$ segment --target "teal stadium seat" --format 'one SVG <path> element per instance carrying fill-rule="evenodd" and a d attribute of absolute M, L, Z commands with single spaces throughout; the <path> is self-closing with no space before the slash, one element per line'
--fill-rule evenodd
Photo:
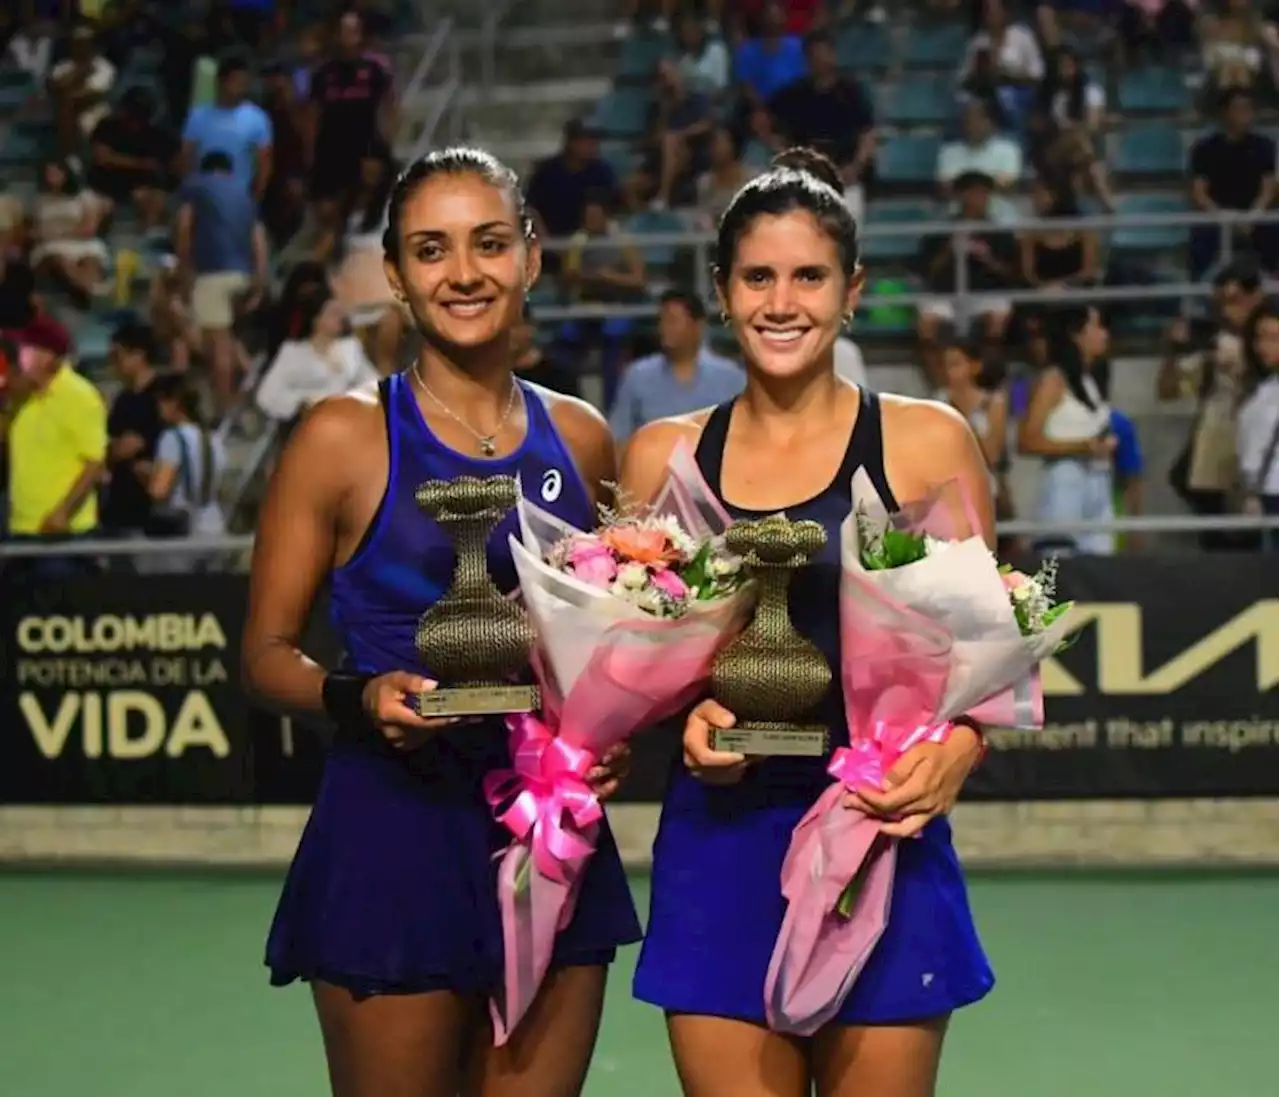
<path fill-rule="evenodd" d="M 882 26 L 875 24 L 858 24 L 841 28 L 837 33 L 835 43 L 839 67 L 856 75 L 872 70 L 882 69 L 888 66 L 892 59 L 892 45 L 888 34 Z"/>
<path fill-rule="evenodd" d="M 878 114 L 885 122 L 897 126 L 943 126 L 954 116 L 956 109 L 955 89 L 951 80 L 947 78 L 927 76 L 905 77 L 895 84 L 883 88 L 878 106 Z"/>
<path fill-rule="evenodd" d="M 659 60 L 674 53 L 674 44 L 666 34 L 649 33 L 636 33 L 624 40 L 616 73 L 617 79 L 625 81 L 646 81 L 652 77 Z"/>
<path fill-rule="evenodd" d="M 7 135 L 0 139 L 0 166 L 15 168 L 34 166 L 43 158 L 44 146 L 37 136 L 12 129 Z"/>
<path fill-rule="evenodd" d="M 952 72 L 957 68 L 966 48 L 969 33 L 960 23 L 947 23 L 933 26 L 911 27 L 907 37 L 902 56 L 904 66 L 920 68 L 945 68 Z"/>
<path fill-rule="evenodd" d="M 610 166 L 618 177 L 622 179 L 632 174 L 638 165 L 641 156 L 629 142 L 616 140 L 601 141 L 600 152 L 601 156 Z"/>
<path fill-rule="evenodd" d="M 889 223 L 898 224 L 913 222 L 922 223 L 942 218 L 932 203 L 921 201 L 876 201 L 869 204 L 866 217 L 868 227 Z M 878 235 L 866 235 L 861 242 L 861 252 L 864 259 L 870 262 L 882 262 L 912 260 L 920 253 L 921 237 L 915 234 L 886 236 Z"/>
<path fill-rule="evenodd" d="M 36 91 L 35 84 L 28 74 L 19 70 L 8 68 L 0 68 L 0 112 L 13 111 L 23 105 Z"/>
<path fill-rule="evenodd" d="M 1111 243 L 1114 250 L 1122 252 L 1159 252 L 1185 247 L 1189 238 L 1188 226 L 1129 226 L 1115 230 L 1112 235 Z M 1118 204 L 1117 217 L 1136 214 L 1151 215 L 1162 213 L 1182 213 L 1188 211 L 1187 202 L 1180 197 L 1168 195 L 1132 195 L 1120 197 Z"/>
<path fill-rule="evenodd" d="M 688 227 L 679 215 L 667 210 L 644 210 L 634 214 L 624 222 L 624 231 L 638 236 L 664 234 L 679 234 L 687 231 Z M 640 250 L 647 269 L 651 273 L 665 273 L 676 263 L 679 249 L 673 244 L 641 245 Z"/>
<path fill-rule="evenodd" d="M 618 87 L 598 103 L 591 119 L 592 125 L 605 136 L 624 139 L 642 136 L 647 124 L 651 97 L 649 88 L 631 87 Z"/>
<path fill-rule="evenodd" d="M 920 185 L 931 184 L 935 178 L 940 142 L 937 136 L 917 135 L 906 135 L 889 138 L 877 156 L 877 174 L 883 182 L 905 185 Z"/>
<path fill-rule="evenodd" d="M 1118 146 L 1113 162 L 1116 171 L 1123 176 L 1178 176 L 1184 172 L 1186 157 L 1180 132 L 1171 123 L 1151 122 L 1131 125 L 1120 134 Z"/>
<path fill-rule="evenodd" d="M 1181 72 L 1172 68 L 1156 66 L 1149 66 L 1125 72 L 1119 84 L 1118 106 L 1124 114 L 1168 114 L 1182 112 L 1190 107 L 1190 97 Z"/>

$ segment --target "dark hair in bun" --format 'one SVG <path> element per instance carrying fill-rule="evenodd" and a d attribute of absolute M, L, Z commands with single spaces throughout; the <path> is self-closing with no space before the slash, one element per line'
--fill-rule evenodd
<path fill-rule="evenodd" d="M 807 147 L 794 147 L 775 156 L 770 171 L 746 183 L 737 193 L 721 217 L 715 251 L 715 278 L 722 284 L 727 282 L 740 240 L 758 217 L 777 216 L 803 209 L 813 215 L 822 229 L 837 245 L 845 277 L 852 277 L 859 266 L 858 226 L 844 199 L 844 184 L 834 163 L 822 153 Z"/>

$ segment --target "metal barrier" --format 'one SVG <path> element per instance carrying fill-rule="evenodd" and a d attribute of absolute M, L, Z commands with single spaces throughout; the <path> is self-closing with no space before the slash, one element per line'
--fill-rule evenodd
<path fill-rule="evenodd" d="M 481 23 L 480 57 L 481 83 L 483 91 L 486 96 L 491 92 L 496 82 L 496 59 L 497 35 L 500 23 L 515 5 L 516 0 L 481 0 L 483 15 Z"/>
<path fill-rule="evenodd" d="M 1226 516 L 1152 515 L 1119 517 L 1103 521 L 1045 522 L 1018 520 L 997 523 L 997 530 L 1001 535 L 1041 537 L 1087 533 L 1156 533 L 1244 532 L 1280 529 L 1280 519 L 1275 516 L 1232 515 Z M 152 541 L 91 539 L 44 544 L 34 542 L 0 543 L 0 559 L 59 556 L 145 556 L 242 553 L 253 549 L 253 535 L 241 535 Z"/>
<path fill-rule="evenodd" d="M 954 236 L 965 244 L 972 235 L 992 232 L 1061 231 L 1068 226 L 1079 230 L 1107 232 L 1124 229 L 1217 227 L 1222 238 L 1222 262 L 1234 255 L 1234 231 L 1240 227 L 1277 223 L 1277 210 L 1262 211 L 1228 211 L 1092 216 L 1067 219 L 1026 218 L 996 225 L 981 221 L 869 222 L 861 227 L 861 238 L 894 237 Z M 694 267 L 695 291 L 709 302 L 713 297 L 711 254 L 716 240 L 714 232 L 679 232 L 545 240 L 542 247 L 549 252 L 631 246 L 642 252 L 650 248 L 692 248 L 696 253 Z M 970 293 L 963 247 L 954 249 L 954 293 L 865 294 L 860 306 L 915 306 L 925 301 L 994 298 L 1014 304 L 1044 303 L 1048 295 L 1043 289 L 1012 289 L 982 294 Z M 1207 297 L 1212 291 L 1210 283 L 1181 281 L 1154 285 L 1053 289 L 1053 301 L 1086 303 Z M 631 304 L 580 303 L 539 307 L 539 320 L 554 320 L 602 317 L 645 317 L 657 314 L 656 301 Z M 902 262 L 890 260 L 884 266 L 901 268 Z"/>
<path fill-rule="evenodd" d="M 446 141 L 457 141 L 463 136 L 459 100 L 462 87 L 462 71 L 460 51 L 455 37 L 453 20 L 446 18 L 440 21 L 428 39 L 418 62 L 400 94 L 401 105 L 412 107 L 422 103 L 426 109 L 421 128 L 406 155 L 411 161 L 426 153 L 443 133 Z M 443 71 L 437 74 L 437 66 L 443 66 Z"/>

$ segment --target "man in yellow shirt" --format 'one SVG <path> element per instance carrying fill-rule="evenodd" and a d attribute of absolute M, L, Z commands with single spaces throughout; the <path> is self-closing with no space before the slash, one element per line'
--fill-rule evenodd
<path fill-rule="evenodd" d="M 96 387 L 73 369 L 68 360 L 71 340 L 62 325 L 47 316 L 37 316 L 23 329 L 9 334 L 18 347 L 19 369 L 11 372 L 0 408 L 0 436 L 7 442 L 9 473 L 9 535 L 11 539 L 57 539 L 90 534 L 98 525 L 97 490 L 103 475 L 107 447 L 106 406 Z"/>

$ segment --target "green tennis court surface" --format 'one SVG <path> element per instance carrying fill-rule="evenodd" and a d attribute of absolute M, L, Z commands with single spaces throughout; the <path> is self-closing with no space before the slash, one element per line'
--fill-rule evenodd
<path fill-rule="evenodd" d="M 972 899 L 1001 984 L 988 1001 L 960 1014 L 953 1024 L 940 1092 L 943 1097 L 1189 1097 L 1221 1092 L 1236 1097 L 1270 1097 L 1277 1092 L 1277 889 L 1275 875 L 978 876 Z M 143 875 L 67 874 L 0 874 L 0 1093 L 44 1097 L 316 1097 L 327 1093 L 319 1042 L 305 989 L 271 991 L 259 955 L 278 887 L 275 877 L 185 873 Z M 665 1097 L 678 1094 L 658 1012 L 629 998 L 633 952 L 616 968 L 588 1097 Z M 647 880 L 636 878 L 637 898 L 647 903 Z"/>

